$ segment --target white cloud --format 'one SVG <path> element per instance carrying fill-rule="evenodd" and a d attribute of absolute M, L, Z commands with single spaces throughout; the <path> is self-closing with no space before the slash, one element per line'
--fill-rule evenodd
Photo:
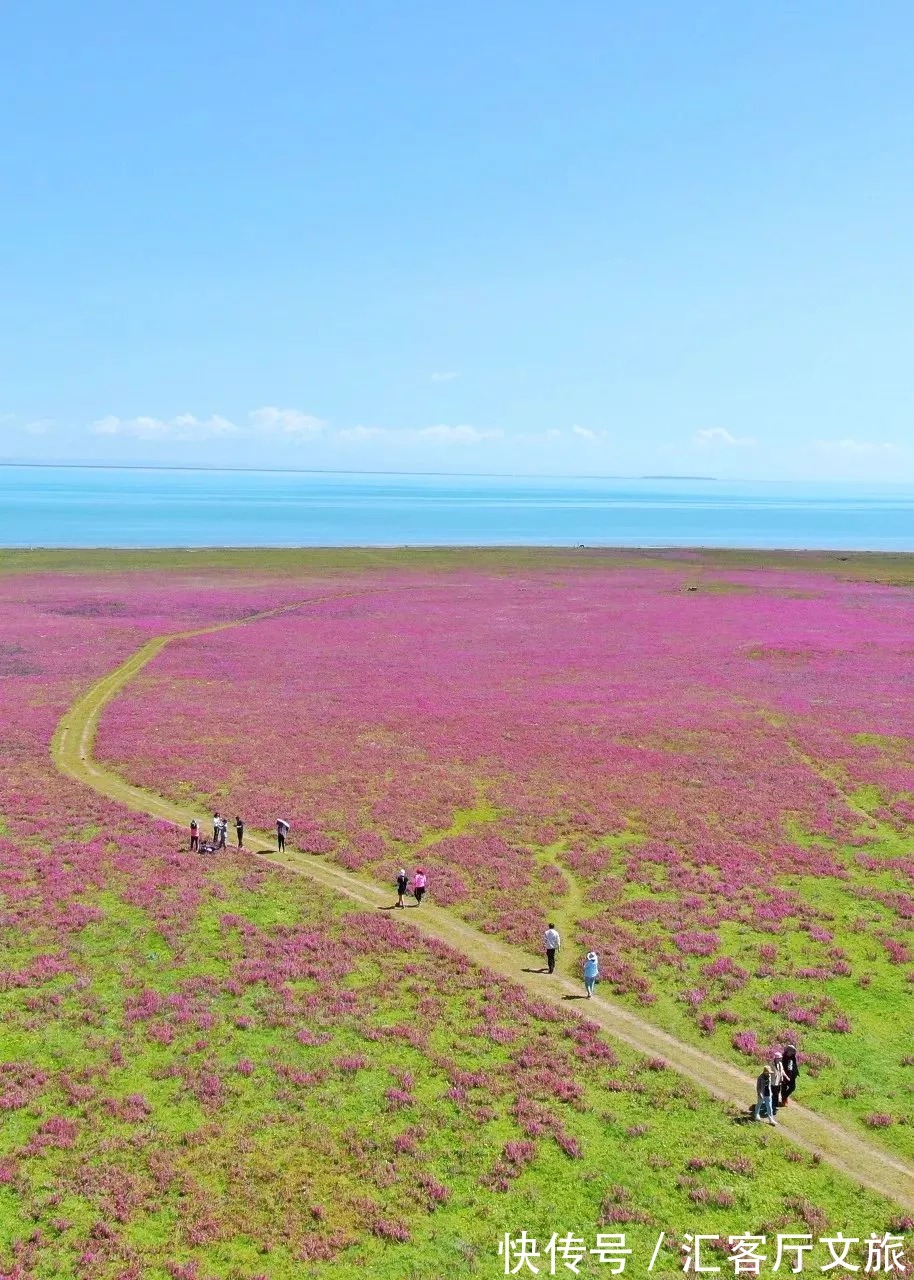
<path fill-rule="evenodd" d="M 375 438 L 386 435 L 392 434 L 379 427 L 370 427 L 359 425 L 352 428 L 341 429 L 338 434 L 341 439 L 353 441 L 362 441 Z"/>
<path fill-rule="evenodd" d="M 313 437 L 321 433 L 327 425 L 325 421 L 313 415 L 292 409 L 285 409 L 269 406 L 254 410 L 249 415 L 250 423 L 255 430 L 267 433 L 303 438 Z"/>
<path fill-rule="evenodd" d="M 887 442 L 864 442 L 849 438 L 830 441 L 815 441 L 815 448 L 827 453 L 848 456 L 880 455 L 893 454 L 898 452 L 897 446 Z"/>
<path fill-rule="evenodd" d="M 277 435 L 298 439 L 312 438 L 324 430 L 326 423 L 321 419 L 297 410 L 265 407 L 253 411 L 247 415 L 247 422 L 242 426 L 216 413 L 204 419 L 187 412 L 166 420 L 145 415 L 129 418 L 108 415 L 92 423 L 89 429 L 92 434 L 100 436 L 132 438 L 146 440 L 195 440 L 234 436 L 248 436 L 264 434 Z"/>
<path fill-rule="evenodd" d="M 435 382 L 445 382 L 455 380 L 458 376 L 457 372 L 453 371 L 445 371 L 441 372 L 433 372 L 431 375 L 431 380 Z"/>
<path fill-rule="evenodd" d="M 692 443 L 699 448 L 707 448 L 716 444 L 732 447 L 750 446 L 756 443 L 752 437 L 738 437 L 723 428 L 716 427 L 697 431 L 692 438 Z"/>
<path fill-rule="evenodd" d="M 90 431 L 94 434 L 102 436 L 126 436 L 146 439 L 167 436 L 173 427 L 168 422 L 149 417 L 139 417 L 125 420 L 111 414 L 90 424 Z"/>
<path fill-rule="evenodd" d="M 393 443 L 404 442 L 436 441 L 448 444 L 474 444 L 483 440 L 503 437 L 505 433 L 500 430 L 482 430 L 473 426 L 464 424 L 457 425 L 438 424 L 418 429 L 373 427 L 359 425 L 352 428 L 342 429 L 335 433 L 336 438 L 352 442 L 362 442 L 382 439 Z M 520 439 L 525 438 L 518 436 L 511 438 Z"/>
<path fill-rule="evenodd" d="M 42 436 L 48 434 L 53 424 L 50 419 L 41 419 L 25 423 L 22 429 L 24 433 L 33 436 Z"/>
<path fill-rule="evenodd" d="M 109 415 L 91 424 L 90 430 L 93 434 L 103 436 L 120 436 L 147 440 L 158 439 L 201 439 L 238 434 L 238 429 L 235 424 L 217 414 L 201 420 L 192 414 L 182 414 L 168 420 L 144 416 L 127 419 Z"/>
<path fill-rule="evenodd" d="M 503 433 L 497 430 L 482 430 L 469 425 L 449 425 L 441 424 L 421 429 L 417 433 L 420 438 L 438 440 L 446 443 L 471 444 L 490 438 L 500 437 Z"/>
<path fill-rule="evenodd" d="M 588 442 L 606 441 L 607 431 L 575 424 L 561 429 L 554 427 L 532 432 L 512 432 L 497 428 L 484 428 L 464 423 L 439 423 L 423 427 L 390 427 L 362 425 L 332 429 L 326 420 L 297 409 L 263 406 L 247 413 L 236 422 L 216 414 L 203 418 L 187 413 L 165 419 L 151 416 L 124 418 L 111 414 L 92 422 L 88 429 L 94 436 L 166 442 L 217 439 L 292 441 L 302 442 L 319 440 L 355 446 L 375 442 L 392 446 L 432 444 L 457 447 L 471 447 L 488 440 L 508 440 L 518 445 L 550 443 L 577 439 Z"/>

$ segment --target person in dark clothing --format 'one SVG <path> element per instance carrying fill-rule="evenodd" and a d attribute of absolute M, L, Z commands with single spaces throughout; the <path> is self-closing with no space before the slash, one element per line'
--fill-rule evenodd
<path fill-rule="evenodd" d="M 771 1124 L 776 1126 L 777 1122 L 774 1116 L 772 1098 L 771 1067 L 765 1066 L 757 1079 L 757 1100 L 754 1115 L 758 1122 L 765 1116 Z"/>
<path fill-rule="evenodd" d="M 218 850 L 224 850 L 226 847 L 227 829 L 228 824 L 225 818 L 220 818 L 219 832 L 217 846 Z"/>
<path fill-rule="evenodd" d="M 199 825 L 197 820 L 193 819 L 190 824 L 190 851 L 199 851 Z"/>
<path fill-rule="evenodd" d="M 408 889 L 408 875 L 403 867 L 398 872 L 396 880 L 396 885 L 398 898 L 396 906 L 400 908 L 404 908 L 404 897 Z"/>
<path fill-rule="evenodd" d="M 239 850 L 243 847 L 244 827 L 244 823 L 242 818 L 236 815 L 235 824 L 237 839 L 237 846 Z"/>
<path fill-rule="evenodd" d="M 280 819 L 276 821 L 278 851 L 283 852 L 285 848 L 285 844 L 286 838 L 290 830 L 290 826 L 287 821 Z"/>
<path fill-rule="evenodd" d="M 781 1106 L 787 1106 L 789 1098 L 795 1091 L 799 1069 L 796 1046 L 788 1043 L 784 1048 L 782 1055 L 782 1063 L 783 1075 L 781 1087 Z"/>

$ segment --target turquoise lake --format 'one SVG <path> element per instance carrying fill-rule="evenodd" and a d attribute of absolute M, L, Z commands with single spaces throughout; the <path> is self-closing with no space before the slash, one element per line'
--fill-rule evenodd
<path fill-rule="evenodd" d="M 0 545 L 76 547 L 435 545 L 561 545 L 750 547 L 914 551 L 914 486 L 755 484 L 698 480 L 506 479 L 501 477 L 370 475 L 57 467 L 0 466 Z"/>

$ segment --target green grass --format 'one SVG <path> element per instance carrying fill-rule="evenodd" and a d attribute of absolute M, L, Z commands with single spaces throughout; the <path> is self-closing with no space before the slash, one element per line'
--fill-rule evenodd
<path fill-rule="evenodd" d="M 587 570 L 630 565 L 662 567 L 676 572 L 700 591 L 740 590 L 740 584 L 702 580 L 702 570 L 729 571 L 762 568 L 817 573 L 902 586 L 914 585 L 914 554 L 872 552 L 766 551 L 723 549 L 674 550 L 627 548 L 492 547 L 488 548 L 308 548 L 0 549 L 0 575 L 34 573 L 86 574 L 136 572 L 223 572 L 255 578 L 405 569 L 434 572 L 471 568 L 496 572 L 530 569 Z"/>
<path fill-rule="evenodd" d="M 112 1224 L 121 1261 L 135 1251 L 145 1276 L 167 1278 L 166 1264 L 196 1261 L 206 1277 L 381 1277 L 493 1276 L 503 1273 L 495 1252 L 501 1233 L 525 1230 L 542 1241 L 567 1230 L 594 1242 L 605 1203 L 622 1188 L 631 1215 L 649 1220 L 618 1226 L 646 1264 L 659 1229 L 727 1234 L 751 1229 L 803 1229 L 802 1213 L 817 1205 L 823 1221 L 864 1234 L 891 1221 L 892 1208 L 784 1143 L 767 1126 L 745 1127 L 686 1082 L 618 1049 L 618 1062 L 578 1061 L 564 1021 L 539 1013 L 509 985 L 404 935 L 402 943 L 361 952 L 346 973 L 334 971 L 358 919 L 311 885 L 279 872 L 252 873 L 248 862 L 221 864 L 192 917 L 168 922 L 169 943 L 147 909 L 124 902 L 115 873 L 93 898 L 105 917 L 81 929 L 69 945 L 76 982 L 64 974 L 40 990 L 17 988 L 0 993 L 5 1058 L 45 1067 L 49 1080 L 30 1105 L 4 1114 L 0 1157 L 18 1152 L 16 1189 L 0 1186 L 0 1242 L 4 1253 L 38 1227 L 47 1240 L 31 1270 L 37 1280 L 78 1275 L 76 1261 L 102 1218 Z M 513 1108 L 536 1098 L 583 1154 L 571 1159 L 548 1133 L 538 1138 L 531 1163 L 501 1191 L 487 1185 L 505 1144 L 525 1138 Z M 239 981 L 247 955 L 282 955 L 283 939 L 314 936 L 328 956 L 328 971 L 273 981 Z M 127 1020 L 127 1001 L 145 988 L 172 997 L 204 982 L 169 1045 L 149 1037 L 149 1026 L 169 1019 Z M 22 1147 L 54 1114 L 76 1121 L 74 1147 L 23 1156 Z M 12 967 L 48 940 L 5 933 L 3 967 Z M 374 1215 L 408 1225 L 408 1243 L 381 1240 L 367 1228 Z M 220 1078 L 221 1100 L 211 1105 L 187 1091 L 203 1071 Z M 406 1071 L 414 1076 L 408 1106 L 391 1110 L 385 1094 Z M 133 1093 L 143 1095 L 149 1115 L 127 1121 L 110 1108 Z M 447 1094 L 458 1071 L 483 1073 L 459 1106 Z M 579 1101 L 562 1102 L 549 1082 L 549 1069 L 584 1089 Z M 430 1213 L 420 1185 L 424 1176 L 447 1188 L 448 1200 Z M 547 1067 L 518 1070 L 517 1055 L 526 1045 Z M 305 1264 L 300 1255 L 321 1240 L 334 1256 Z M 333 1065 L 344 1055 L 361 1055 L 365 1066 L 347 1075 Z M 487 1008 L 491 1023 L 515 1038 L 501 1043 L 481 1033 Z M 413 1045 L 389 1030 L 402 1025 L 417 1028 L 422 1042 Z M 397 1152 L 397 1137 L 416 1134 L 415 1151 Z M 330 1037 L 325 1044 L 300 1043 L 302 1029 Z M 670 1255 L 657 1275 L 680 1274 L 678 1262 Z M 120 1275 L 114 1254 L 97 1274 Z M 306 1072 L 312 1083 L 297 1086 L 287 1073 Z M 234 1070 L 241 1058 L 253 1064 L 250 1076 Z M 606 1274 L 593 1262 L 580 1275 Z M 748 1156 L 744 1170 L 726 1164 Z M 225 926 L 227 912 L 243 923 Z"/>
<path fill-rule="evenodd" d="M 712 1035 L 700 1034 L 695 1020 L 677 994 L 679 990 L 709 985 L 701 973 L 702 958 L 684 958 L 685 968 L 666 979 L 662 968 L 652 970 L 657 1000 L 651 1007 L 651 1018 L 685 1041 L 706 1046 L 711 1053 L 745 1064 L 747 1060 L 730 1047 L 734 1031 L 752 1027 L 763 1044 L 784 1039 L 784 1018 L 765 1010 L 766 1001 L 786 990 L 795 991 L 804 1006 L 826 995 L 851 1023 L 852 1035 L 828 1030 L 831 1016 L 824 1016 L 818 1028 L 799 1028 L 805 1053 L 826 1053 L 832 1064 L 818 1075 L 803 1072 L 800 1083 L 801 1101 L 853 1129 L 856 1125 L 870 1137 L 910 1159 L 914 1156 L 914 1066 L 903 1064 L 912 1051 L 909 1031 L 914 1010 L 914 967 L 890 963 L 877 935 L 899 937 L 897 916 L 888 907 L 861 895 L 861 890 L 890 892 L 899 888 L 895 871 L 858 873 L 854 868 L 853 850 L 847 850 L 847 878 L 778 876 L 777 883 L 796 891 L 804 906 L 835 935 L 831 944 L 814 943 L 804 932 L 786 930 L 773 937 L 731 922 L 719 925 L 720 951 L 746 969 L 751 977 L 743 990 L 707 1000 L 701 1011 L 716 1014 L 722 1009 L 738 1016 L 736 1025 L 721 1024 Z M 843 948 L 852 971 L 850 977 L 822 980 L 783 976 L 798 967 L 816 967 L 833 944 Z M 628 899 L 670 897 L 660 876 L 654 886 L 645 881 L 628 888 Z M 771 976 L 759 976 L 759 945 L 766 942 L 776 942 L 778 958 Z M 893 1115 L 895 1122 L 890 1129 L 873 1131 L 866 1124 L 866 1117 L 874 1113 Z M 900 837 L 882 847 L 885 855 L 897 854 L 908 845 Z M 643 939 L 664 936 L 659 929 L 642 928 Z M 867 852 L 879 854 L 878 845 Z"/>

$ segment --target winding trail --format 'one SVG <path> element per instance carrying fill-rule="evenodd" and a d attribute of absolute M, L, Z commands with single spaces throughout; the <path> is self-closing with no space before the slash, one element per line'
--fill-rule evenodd
<path fill-rule="evenodd" d="M 679 1039 L 622 1005 L 601 995 L 588 1002 L 581 1000 L 581 985 L 558 973 L 550 979 L 541 969 L 542 960 L 482 932 L 432 902 L 397 914 L 398 921 L 454 948 L 472 960 L 524 987 L 532 995 L 568 1011 L 583 1013 L 613 1037 L 645 1055 L 659 1058 L 722 1102 L 743 1111 L 755 1094 L 755 1079 L 737 1067 Z M 158 636 L 146 643 L 121 665 L 87 689 L 62 716 L 51 743 L 51 756 L 61 773 L 132 810 L 187 829 L 192 813 L 179 805 L 130 783 L 94 760 L 93 751 L 98 722 L 105 706 L 170 643 L 252 623 L 320 603 L 365 591 L 327 594 L 210 626 Z M 888 1198 L 909 1211 L 914 1211 L 914 1168 L 829 1119 L 794 1103 L 780 1118 L 777 1132 L 864 1186 Z M 331 892 L 344 895 L 367 909 L 390 908 L 393 893 L 356 874 L 344 871 L 319 857 L 290 850 L 277 855 L 272 836 L 251 829 L 246 832 L 246 848 L 261 860 L 309 878 Z"/>

